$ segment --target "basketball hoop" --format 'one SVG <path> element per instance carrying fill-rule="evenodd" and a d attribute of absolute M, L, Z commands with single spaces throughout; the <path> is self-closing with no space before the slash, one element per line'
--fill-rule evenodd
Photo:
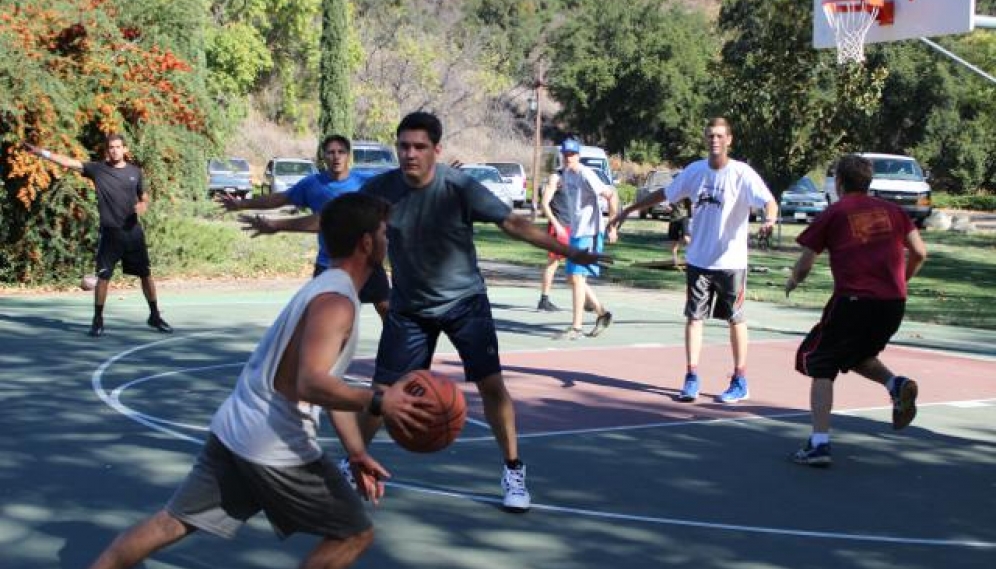
<path fill-rule="evenodd" d="M 893 2 L 889 0 L 823 0 L 822 5 L 825 16 L 830 27 L 833 31 L 837 46 L 837 64 L 860 63 L 864 61 L 864 49 L 865 39 L 872 26 L 892 24 L 893 18 Z"/>

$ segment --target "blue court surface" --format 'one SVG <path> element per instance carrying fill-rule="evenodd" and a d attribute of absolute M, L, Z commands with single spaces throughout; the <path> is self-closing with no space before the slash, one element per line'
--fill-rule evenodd
<path fill-rule="evenodd" d="M 596 290 L 615 315 L 615 323 L 602 336 L 571 342 L 551 338 L 568 324 L 568 312 L 536 313 L 538 270 L 494 280 L 491 289 L 508 385 L 517 403 L 520 444 L 535 507 L 525 515 L 500 510 L 500 458 L 472 386 L 464 385 L 471 417 L 459 441 L 437 455 L 414 455 L 379 437 L 371 451 L 394 475 L 385 499 L 372 513 L 378 533 L 374 545 L 355 567 L 419 569 L 569 569 L 673 567 L 762 569 L 785 568 L 996 568 L 996 332 L 907 323 L 883 356 L 886 363 L 920 381 L 920 413 L 911 427 L 892 432 L 886 393 L 852 374 L 839 379 L 834 424 L 834 466 L 823 470 L 793 465 L 787 458 L 809 434 L 808 382 L 791 369 L 795 347 L 818 313 L 749 303 L 751 400 L 730 407 L 710 398 L 725 388 L 730 358 L 725 324 L 708 322 L 702 368 L 705 396 L 693 405 L 674 402 L 684 369 L 682 296 L 675 292 L 649 292 L 599 285 Z M 231 388 L 249 351 L 299 283 L 245 283 L 219 288 L 164 282 L 159 301 L 176 334 L 165 337 L 145 326 L 146 308 L 137 290 L 112 290 L 105 311 L 106 336 L 86 338 L 92 301 L 88 293 L 0 296 L 2 428 L 0 451 L 0 569 L 81 569 L 121 530 L 158 509 L 184 477 L 202 441 L 211 414 Z M 280 543 L 261 516 L 230 541 L 199 533 L 145 562 L 146 569 L 294 568 L 316 539 L 300 535 Z M 369 377 L 380 327 L 374 311 L 364 309 L 361 347 L 351 375 L 358 382 Z M 444 341 L 433 367 L 460 380 L 458 360 Z M 552 300 L 566 308 L 570 296 L 561 283 Z M 324 439 L 329 452 L 340 452 L 326 424 Z"/>

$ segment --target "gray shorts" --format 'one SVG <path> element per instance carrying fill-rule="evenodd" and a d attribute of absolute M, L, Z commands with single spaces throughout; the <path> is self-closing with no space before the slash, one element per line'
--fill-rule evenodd
<path fill-rule="evenodd" d="M 738 324 L 744 321 L 743 307 L 745 294 L 746 269 L 737 270 L 705 269 L 689 265 L 686 272 L 687 301 L 684 314 L 688 319 L 703 320 L 709 317 L 726 320 L 731 324 Z"/>
<path fill-rule="evenodd" d="M 249 462 L 232 453 L 215 435 L 211 434 L 187 477 L 166 505 L 166 510 L 182 522 L 225 538 L 231 538 L 246 521 L 260 511 L 264 512 L 278 536 L 283 539 L 298 531 L 336 539 L 343 539 L 367 530 L 372 524 L 357 493 L 340 474 L 335 464 L 327 456 L 308 464 L 289 467 L 268 467 Z"/>

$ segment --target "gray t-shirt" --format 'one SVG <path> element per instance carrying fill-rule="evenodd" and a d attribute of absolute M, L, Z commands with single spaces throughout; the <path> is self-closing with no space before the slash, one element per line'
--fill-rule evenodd
<path fill-rule="evenodd" d="M 476 251 L 473 241 L 473 223 L 478 222 L 501 223 L 511 214 L 511 209 L 478 182 L 462 172 L 438 163 L 432 183 L 423 188 L 413 188 L 405 182 L 401 170 L 395 169 L 371 179 L 363 186 L 362 191 L 380 197 L 393 205 L 388 225 L 388 254 L 392 269 L 391 309 L 403 313 L 431 317 L 441 316 L 457 301 L 486 291 L 485 282 L 479 270 Z"/>

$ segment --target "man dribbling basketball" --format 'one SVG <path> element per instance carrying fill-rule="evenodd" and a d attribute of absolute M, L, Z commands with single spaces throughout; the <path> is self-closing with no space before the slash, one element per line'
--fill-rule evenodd
<path fill-rule="evenodd" d="M 321 229 L 334 265 L 302 287 L 283 310 L 243 368 L 236 387 L 214 415 L 208 439 L 190 473 L 163 510 L 121 534 L 93 563 L 90 569 L 121 569 L 135 566 L 157 550 L 182 539 L 199 528 L 222 537 L 232 537 L 249 518 L 262 510 L 281 539 L 298 531 L 322 537 L 301 567 L 338 569 L 350 566 L 372 543 L 373 531 L 360 496 L 376 504 L 384 492 L 383 480 L 390 474 L 366 452 L 355 412 L 365 409 L 374 416 L 382 415 L 397 428 L 419 430 L 430 419 L 422 401 L 404 392 L 405 381 L 383 392 L 348 386 L 342 378 L 358 345 L 360 308 L 357 293 L 385 256 L 387 203 L 369 196 L 353 193 L 334 199 L 321 211 Z M 360 494 L 355 493 L 316 440 L 321 410 L 327 409 L 348 455 Z"/>

